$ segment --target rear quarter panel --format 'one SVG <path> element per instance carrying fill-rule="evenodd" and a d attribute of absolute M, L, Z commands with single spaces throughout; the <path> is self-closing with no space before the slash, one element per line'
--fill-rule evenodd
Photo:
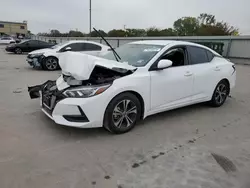
<path fill-rule="evenodd" d="M 235 87 L 236 79 L 236 70 L 234 70 L 233 65 L 234 67 L 234 63 L 230 62 L 227 60 L 223 58 L 215 57 L 217 58 L 216 63 L 220 69 L 220 73 L 218 82 L 224 79 L 227 79 L 228 80 L 230 85 L 230 89 L 233 89 Z"/>

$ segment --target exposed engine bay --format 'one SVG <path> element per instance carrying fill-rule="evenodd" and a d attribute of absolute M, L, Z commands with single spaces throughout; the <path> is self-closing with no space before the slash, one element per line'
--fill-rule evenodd
<path fill-rule="evenodd" d="M 63 75 L 62 74 L 63 79 L 68 85 L 69 86 L 62 91 L 59 91 L 56 84 L 56 81 L 49 80 L 42 84 L 29 87 L 28 86 L 28 91 L 31 99 L 38 98 L 40 97 L 40 92 L 43 93 L 51 94 L 52 91 L 55 95 L 60 95 L 62 94 L 64 90 L 71 88 L 82 86 L 94 86 L 109 83 L 111 83 L 118 78 L 132 74 L 134 71 L 119 68 L 109 69 L 104 67 L 98 66 L 96 66 L 91 74 L 91 75 L 88 80 L 77 80 L 71 76 Z"/>
<path fill-rule="evenodd" d="M 124 76 L 126 76 L 133 73 L 133 72 L 129 70 L 119 69 L 113 69 L 115 70 L 109 69 L 104 67 L 96 66 L 93 71 L 89 79 L 88 80 L 80 81 L 82 83 L 76 84 L 77 86 L 82 85 L 82 86 L 87 85 L 96 85 L 108 83 L 113 82 L 114 80 Z M 64 81 L 67 81 L 67 78 L 69 78 L 69 76 L 65 76 L 64 74 Z M 72 84 L 68 83 L 68 84 L 72 86 Z"/>

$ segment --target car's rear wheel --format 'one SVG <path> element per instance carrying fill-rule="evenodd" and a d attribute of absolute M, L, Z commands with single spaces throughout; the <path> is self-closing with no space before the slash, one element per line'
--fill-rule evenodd
<path fill-rule="evenodd" d="M 22 52 L 21 48 L 16 48 L 15 50 L 15 54 L 22 54 Z"/>
<path fill-rule="evenodd" d="M 230 87 L 227 81 L 225 80 L 223 80 L 219 82 L 216 87 L 211 100 L 210 102 L 211 106 L 215 107 L 219 107 L 223 105 L 226 100 L 228 96 L 230 91 Z"/>
<path fill-rule="evenodd" d="M 106 110 L 104 120 L 104 128 L 105 128 L 109 131 L 116 134 L 120 134 L 125 133 L 133 129 L 136 124 L 140 119 L 141 115 L 141 105 L 139 100 L 136 96 L 131 93 L 122 93 L 114 98 L 109 104 Z"/>
<path fill-rule="evenodd" d="M 59 68 L 59 66 L 58 59 L 54 57 L 48 57 L 43 61 L 42 66 L 45 70 L 47 70 L 52 71 L 60 69 Z"/>

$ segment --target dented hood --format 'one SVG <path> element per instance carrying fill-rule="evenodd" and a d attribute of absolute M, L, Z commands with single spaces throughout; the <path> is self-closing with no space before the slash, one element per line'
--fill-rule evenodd
<path fill-rule="evenodd" d="M 78 80 L 88 80 L 91 74 L 95 67 L 96 66 L 105 67 L 103 68 L 111 69 L 118 72 L 122 70 L 128 71 L 131 70 L 131 71 L 136 69 L 136 67 L 129 65 L 126 63 L 117 62 L 112 60 L 109 60 L 98 57 L 85 54 L 76 52 L 65 52 L 60 55 L 59 59 L 59 63 L 61 68 L 64 75 L 71 76 Z"/>

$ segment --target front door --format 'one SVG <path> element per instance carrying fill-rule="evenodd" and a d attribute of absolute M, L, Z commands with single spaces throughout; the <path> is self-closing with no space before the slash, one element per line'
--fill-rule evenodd
<path fill-rule="evenodd" d="M 185 47 L 178 48 L 172 49 L 163 55 L 161 59 L 170 59 L 173 63 L 172 67 L 162 70 L 158 70 L 150 71 L 151 79 L 151 111 L 161 111 L 170 108 L 174 108 L 175 106 L 179 106 L 191 103 L 193 92 L 193 85 L 194 79 L 193 74 L 188 65 L 187 54 Z"/>

